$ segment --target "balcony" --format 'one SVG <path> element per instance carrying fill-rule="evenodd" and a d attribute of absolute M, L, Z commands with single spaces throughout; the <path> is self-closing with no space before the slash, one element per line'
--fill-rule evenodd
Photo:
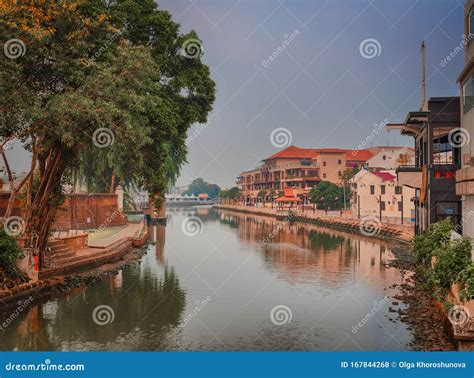
<path fill-rule="evenodd" d="M 401 186 L 406 186 L 417 189 L 420 189 L 422 185 L 422 168 L 412 165 L 406 165 L 398 167 L 396 170 L 398 185 Z"/>

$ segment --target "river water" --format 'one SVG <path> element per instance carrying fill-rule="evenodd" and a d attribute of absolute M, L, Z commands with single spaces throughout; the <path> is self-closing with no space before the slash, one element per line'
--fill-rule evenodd
<path fill-rule="evenodd" d="M 391 296 L 398 294 L 395 285 L 403 281 L 400 271 L 387 265 L 393 257 L 390 244 L 379 240 L 296 223 L 283 225 L 270 217 L 255 216 L 207 208 L 170 209 L 167 226 L 155 226 L 146 254 L 139 264 L 128 266 L 92 285 L 43 301 L 33 300 L 30 307 L 10 310 L 1 314 L 0 347 L 4 350 L 108 350 L 112 351 L 167 350 L 278 350 L 349 351 L 406 350 L 413 336 L 391 307 L 398 309 L 404 306 Z"/>

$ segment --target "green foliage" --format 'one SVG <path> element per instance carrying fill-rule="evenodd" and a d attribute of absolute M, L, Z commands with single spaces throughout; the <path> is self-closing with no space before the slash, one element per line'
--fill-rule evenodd
<path fill-rule="evenodd" d="M 427 274 L 428 280 L 435 288 L 438 294 L 443 294 L 450 286 L 456 282 L 461 271 L 471 263 L 471 243 L 469 238 L 462 238 L 461 240 L 449 241 L 436 248 L 433 253 L 436 259 L 433 268 L 428 269 Z"/>
<path fill-rule="evenodd" d="M 221 193 L 220 191 L 219 196 L 223 199 L 230 199 L 234 200 L 239 198 L 241 195 L 240 189 L 237 187 L 233 187 L 227 190 L 221 190 Z"/>
<path fill-rule="evenodd" d="M 470 300 L 473 295 L 474 297 L 474 262 L 471 261 L 465 268 L 460 271 L 457 277 L 457 281 L 461 287 L 460 295 L 461 299 L 466 300 Z"/>
<path fill-rule="evenodd" d="M 452 223 L 449 218 L 442 221 L 432 224 L 429 230 L 422 235 L 417 235 L 414 239 L 415 261 L 419 264 L 421 263 L 427 265 L 431 264 L 431 257 L 434 256 L 434 251 L 438 248 L 444 245 L 449 241 L 452 229 Z"/>
<path fill-rule="evenodd" d="M 309 198 L 311 203 L 316 203 L 318 206 L 318 208 L 331 209 L 336 209 L 341 208 L 343 203 L 343 199 L 342 188 L 333 183 L 326 181 L 321 181 L 318 185 L 309 192 Z"/>
<path fill-rule="evenodd" d="M 17 259 L 21 256 L 21 252 L 17 245 L 16 240 L 12 237 L 6 234 L 4 230 L 0 228 L 0 270 L 3 271 L 7 278 L 12 279 L 24 278 L 24 276 L 19 270 L 16 265 Z"/>
<path fill-rule="evenodd" d="M 267 195 L 267 191 L 263 190 L 260 190 L 257 195 L 257 197 L 264 199 Z"/>
<path fill-rule="evenodd" d="M 194 180 L 193 180 L 191 184 L 189 185 L 188 190 L 184 193 L 190 195 L 190 194 L 197 195 L 204 193 L 208 194 L 210 198 L 215 198 L 219 195 L 220 189 L 218 185 L 205 182 L 202 178 L 198 178 Z"/>

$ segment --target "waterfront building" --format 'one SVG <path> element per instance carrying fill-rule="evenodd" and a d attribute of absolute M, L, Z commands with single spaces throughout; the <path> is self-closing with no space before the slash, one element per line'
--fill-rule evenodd
<path fill-rule="evenodd" d="M 425 231 L 431 224 L 446 218 L 451 218 L 454 224 L 460 224 L 461 216 L 461 197 L 456 194 L 455 181 L 456 170 L 460 169 L 460 146 L 452 142 L 459 138 L 460 128 L 460 97 L 434 97 L 427 101 L 423 100 L 420 110 L 409 112 L 403 123 L 391 124 L 386 125 L 388 130 L 399 130 L 402 135 L 413 136 L 415 143 L 415 165 L 401 164 L 396 170 L 398 181 L 398 185 L 411 187 L 416 190 L 415 203 L 415 229 L 417 233 Z"/>
<path fill-rule="evenodd" d="M 341 185 L 339 175 L 348 168 L 361 167 L 374 155 L 367 150 L 351 150 L 330 148 L 318 149 L 299 148 L 293 145 L 264 159 L 260 167 L 249 171 L 242 172 L 237 179 L 236 183 L 242 192 L 242 199 L 246 202 L 257 202 L 259 192 L 263 190 L 267 192 L 274 191 L 276 196 L 286 188 L 293 189 L 295 196 L 306 202 L 309 191 L 321 181 L 329 181 Z"/>
<path fill-rule="evenodd" d="M 387 170 L 393 170 L 397 168 L 401 165 L 415 165 L 415 152 L 414 148 L 404 147 L 382 147 L 377 153 L 368 160 L 365 165 L 368 169 Z"/>
<path fill-rule="evenodd" d="M 414 218 L 414 205 L 412 200 L 415 195 L 415 189 L 406 186 L 404 187 L 398 184 L 395 170 L 369 170 L 363 167 L 350 181 L 353 196 L 352 207 L 352 213 L 360 218 L 369 217 L 375 217 L 382 220 L 398 223 L 406 223 L 410 221 Z"/>
<path fill-rule="evenodd" d="M 464 235 L 474 238 L 474 155 L 473 151 L 474 138 L 474 0 L 468 0 L 465 5 L 464 19 L 465 27 L 465 65 L 458 79 L 461 89 L 461 102 L 460 106 L 461 114 L 461 136 L 464 137 L 461 149 L 462 159 L 462 168 L 456 172 L 456 191 L 458 195 L 462 196 L 463 228 Z"/>

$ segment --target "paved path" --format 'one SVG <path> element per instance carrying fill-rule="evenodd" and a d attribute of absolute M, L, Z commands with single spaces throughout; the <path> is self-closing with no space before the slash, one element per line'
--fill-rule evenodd
<path fill-rule="evenodd" d="M 106 238 L 95 240 L 92 233 L 89 239 L 89 247 L 95 247 L 104 248 L 116 242 L 121 239 L 126 238 L 135 238 L 139 237 L 144 223 L 129 223 L 127 227 L 112 235 Z"/>

